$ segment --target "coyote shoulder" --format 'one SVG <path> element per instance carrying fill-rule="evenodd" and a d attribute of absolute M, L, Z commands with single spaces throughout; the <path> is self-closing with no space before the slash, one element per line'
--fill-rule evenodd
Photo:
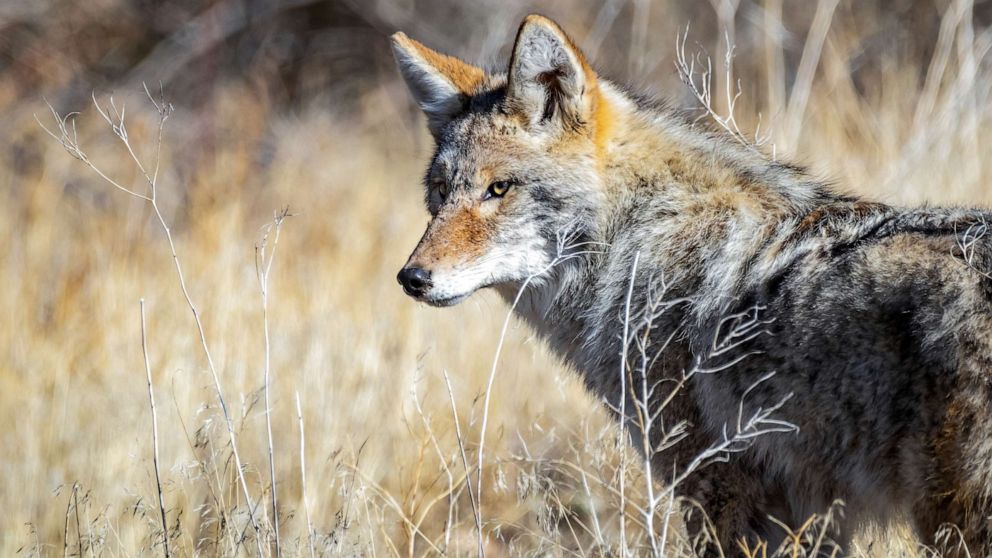
<path fill-rule="evenodd" d="M 990 212 L 962 209 L 903 209 L 837 194 L 796 166 L 779 163 L 656 104 L 637 99 L 595 73 L 575 43 L 552 20 L 530 15 L 520 27 L 506 74 L 493 74 L 432 50 L 398 32 L 393 38 L 394 53 L 408 88 L 425 113 L 436 147 L 425 181 L 430 224 L 398 277 L 408 295 L 429 304 L 448 307 L 486 286 L 497 289 L 570 366 L 628 423 L 635 443 L 649 456 L 658 481 L 669 481 L 703 451 L 736 440 L 720 454 L 728 459 L 689 474 L 677 489 L 706 512 L 725 552 L 734 552 L 740 542 L 781 541 L 784 533 L 769 516 L 795 528 L 839 499 L 847 503 L 837 539 L 844 546 L 859 525 L 908 518 L 926 544 L 945 523 L 957 525 L 974 556 L 992 554 L 992 275 L 992 245 L 985 234 Z M 652 412 L 661 411 L 656 430 L 644 429 L 643 400 Z M 687 436 L 677 444 L 666 444 L 674 424 L 685 425 Z"/>

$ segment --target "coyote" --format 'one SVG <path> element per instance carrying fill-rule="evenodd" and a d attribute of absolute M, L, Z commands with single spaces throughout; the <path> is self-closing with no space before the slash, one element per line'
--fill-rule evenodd
<path fill-rule="evenodd" d="M 396 33 L 391 40 L 401 74 L 425 116 L 436 147 L 424 180 L 431 223 L 397 278 L 408 295 L 433 306 L 452 306 L 484 287 L 495 288 L 628 427 L 639 449 L 658 444 L 649 461 L 659 483 L 740 428 L 741 417 L 774 408 L 768 435 L 742 437 L 748 450 L 728 447 L 718 461 L 684 478 L 677 495 L 703 509 L 718 540 L 702 541 L 701 553 L 731 552 L 764 539 L 772 550 L 785 536 L 770 516 L 795 529 L 813 514 L 824 514 L 838 499 L 846 504 L 834 539 L 843 549 L 860 526 L 908 518 L 924 544 L 933 544 L 945 523 L 956 526 L 973 556 L 992 554 L 992 274 L 992 245 L 985 235 L 991 212 L 963 209 L 902 209 L 837 193 L 799 167 L 771 160 L 755 149 L 598 76 L 577 46 L 555 22 L 532 14 L 519 26 L 506 74 L 492 74 Z M 666 425 L 685 424 L 685 435 L 677 444 L 641 430 L 637 403 L 645 397 Z M 632 366 L 639 345 L 622 332 L 636 330 L 658 353 L 642 368 Z M 667 299 L 648 328 L 636 329 L 656 299 Z M 690 530 L 707 523 L 689 520 Z"/>

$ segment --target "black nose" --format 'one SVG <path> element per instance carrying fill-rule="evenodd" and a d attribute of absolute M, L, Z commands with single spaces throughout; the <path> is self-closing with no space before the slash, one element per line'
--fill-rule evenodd
<path fill-rule="evenodd" d="M 429 271 L 418 267 L 405 267 L 398 273 L 397 278 L 398 282 L 403 286 L 404 290 L 408 295 L 418 297 L 422 296 L 429 290 L 432 285 Z"/>

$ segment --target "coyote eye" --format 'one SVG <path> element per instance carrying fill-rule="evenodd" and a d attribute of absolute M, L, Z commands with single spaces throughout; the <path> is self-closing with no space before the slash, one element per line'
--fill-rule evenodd
<path fill-rule="evenodd" d="M 490 184 L 486 192 L 484 199 L 488 199 L 502 197 L 508 192 L 512 185 L 512 182 L 508 181 L 497 181 Z"/>
<path fill-rule="evenodd" d="M 440 182 L 436 184 L 436 189 L 440 198 L 442 202 L 445 201 L 448 195 L 448 184 L 444 182 Z"/>

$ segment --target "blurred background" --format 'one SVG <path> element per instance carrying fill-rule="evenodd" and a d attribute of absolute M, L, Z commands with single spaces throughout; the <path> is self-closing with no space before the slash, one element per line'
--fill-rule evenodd
<path fill-rule="evenodd" d="M 398 29 L 438 50 L 501 72 L 521 17 L 536 10 L 562 23 L 602 75 L 690 110 L 699 106 L 675 70 L 676 37 L 687 32 L 686 50 L 700 68 L 711 62 L 712 107 L 762 139 L 769 156 L 802 162 L 838 188 L 890 203 L 986 205 L 991 201 L 988 133 L 992 2 L 977 0 L 549 0 L 331 0 L 90 0 L 0 0 L 0 233 L 3 240 L 0 351 L 0 450 L 2 456 L 0 555 L 163 554 L 165 534 L 173 555 L 276 553 L 275 526 L 280 526 L 279 552 L 289 555 L 472 555 L 477 549 L 476 517 L 466 478 L 475 480 L 485 390 L 507 308 L 485 292 L 454 309 L 432 310 L 405 298 L 393 278 L 427 223 L 420 182 L 432 142 L 394 67 L 387 37 Z M 653 536 L 639 519 L 646 483 L 600 405 L 513 320 L 495 378 L 481 477 L 483 541 L 488 555 L 615 555 L 621 549 L 644 552 Z M 149 203 L 120 192 L 44 133 L 63 114 L 88 161 L 123 187 L 144 192 L 145 180 L 131 154 L 93 106 L 110 107 L 111 98 L 124 115 L 133 156 L 150 169 L 160 160 L 157 199 L 201 317 L 236 435 L 250 506 L 234 463 L 230 438 L 192 316 L 182 296 L 165 236 Z M 292 216 L 283 222 L 268 285 L 271 410 L 263 401 L 266 344 L 255 252 L 275 214 L 286 206 Z M 166 528 L 160 518 L 138 300 L 145 299 L 148 350 L 157 406 L 159 461 Z M 898 529 L 859 539 L 860 555 L 918 551 Z M 144 85 L 174 106 L 157 148 L 158 114 L 143 92 Z M 277 502 L 273 507 L 266 417 L 271 418 Z M 628 482 L 623 498 L 614 489 L 621 474 Z M 673 554 L 685 546 L 672 534 Z"/>

